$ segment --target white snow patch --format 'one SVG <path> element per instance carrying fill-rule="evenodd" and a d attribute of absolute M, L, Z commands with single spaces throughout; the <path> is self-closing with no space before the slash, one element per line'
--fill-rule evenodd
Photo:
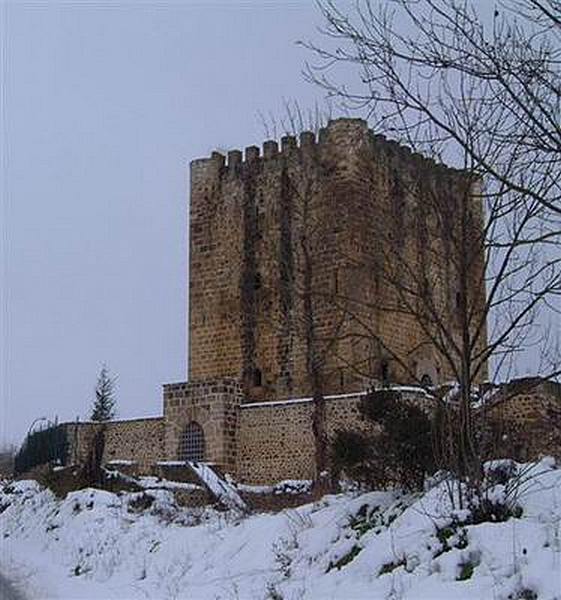
<path fill-rule="evenodd" d="M 207 464 L 200 462 L 189 461 L 189 465 L 198 476 L 207 486 L 213 494 L 229 508 L 233 510 L 238 510 L 247 511 L 247 506 L 232 484 L 225 479 L 221 477 Z"/>
<path fill-rule="evenodd" d="M 201 486 L 193 483 L 172 481 L 149 476 L 145 476 L 136 478 L 136 482 L 142 487 L 146 489 L 158 489 L 156 488 L 169 489 L 196 490 L 201 489 Z"/>
<path fill-rule="evenodd" d="M 423 494 L 403 494 L 399 490 L 325 496 L 321 501 L 274 514 L 256 514 L 244 517 L 230 512 L 220 513 L 208 508 L 190 509 L 178 507 L 170 490 L 156 489 L 119 495 L 91 488 L 71 493 L 62 501 L 32 480 L 0 484 L 0 569 L 24 580 L 29 598 L 77 599 L 235 599 L 262 599 L 274 597 L 313 599 L 436 599 L 505 600 L 534 592 L 540 600 L 561 599 L 561 471 L 551 459 L 533 465 L 513 465 L 525 480 L 519 491 L 520 518 L 475 524 L 458 522 L 469 516 L 469 511 L 452 511 L 445 481 L 437 482 Z M 153 500 L 143 511 L 134 506 L 148 495 Z M 494 498 L 504 496 L 505 487 L 502 483 L 493 490 Z"/>
<path fill-rule="evenodd" d="M 283 480 L 273 485 L 259 485 L 239 484 L 235 487 L 238 491 L 255 494 L 273 494 L 277 495 L 286 494 L 302 494 L 310 491 L 312 484 L 312 480 Z"/>
<path fill-rule="evenodd" d="M 302 398 L 298 398 L 282 400 L 247 403 L 239 405 L 243 409 L 256 408 L 283 405 L 288 405 L 305 403 L 309 403 L 313 402 L 313 397 L 304 397 Z M 327 401 L 332 400 L 355 398 L 363 396 L 367 394 L 367 391 L 357 391 L 359 392 L 324 396 L 323 399 Z"/>

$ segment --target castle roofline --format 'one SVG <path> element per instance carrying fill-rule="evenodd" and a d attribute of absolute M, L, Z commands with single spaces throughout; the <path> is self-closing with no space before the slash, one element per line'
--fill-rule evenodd
<path fill-rule="evenodd" d="M 395 156 L 407 161 L 420 163 L 429 168 L 458 175 L 466 172 L 436 161 L 431 158 L 413 151 L 409 146 L 380 134 L 373 133 L 364 119 L 344 117 L 330 120 L 327 125 L 319 130 L 317 135 L 313 131 L 305 130 L 296 135 L 285 135 L 280 138 L 280 143 L 271 139 L 264 141 L 261 146 L 253 145 L 246 147 L 243 152 L 239 149 L 229 150 L 225 155 L 217 151 L 213 151 L 210 157 L 197 158 L 189 162 L 192 170 L 201 167 L 208 167 L 211 163 L 217 168 L 222 168 L 235 170 L 246 164 L 254 164 L 258 161 L 265 162 L 292 157 L 298 153 L 303 154 L 316 152 L 320 148 L 333 143 L 342 138 L 358 134 L 369 138 L 374 148 L 383 153 Z"/>

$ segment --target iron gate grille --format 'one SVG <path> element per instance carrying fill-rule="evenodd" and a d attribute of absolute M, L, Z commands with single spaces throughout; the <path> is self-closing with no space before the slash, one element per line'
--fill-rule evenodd
<path fill-rule="evenodd" d="M 197 422 L 190 422 L 185 428 L 181 436 L 179 441 L 178 456 L 179 460 L 200 462 L 204 460 L 205 454 L 205 442 L 203 429 Z"/>

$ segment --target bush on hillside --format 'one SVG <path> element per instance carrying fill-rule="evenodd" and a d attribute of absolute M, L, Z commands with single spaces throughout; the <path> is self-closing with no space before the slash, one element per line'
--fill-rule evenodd
<path fill-rule="evenodd" d="M 401 393 L 387 389 L 369 392 L 362 400 L 360 406 L 360 412 L 364 420 L 371 425 L 368 432 L 344 431 L 337 431 L 332 447 L 332 459 L 335 472 L 344 471 L 348 476 L 372 487 L 396 483 L 407 489 L 422 489 L 425 476 L 435 471 L 435 460 L 433 448 L 433 425 L 428 415 L 419 407 L 402 399 Z"/>

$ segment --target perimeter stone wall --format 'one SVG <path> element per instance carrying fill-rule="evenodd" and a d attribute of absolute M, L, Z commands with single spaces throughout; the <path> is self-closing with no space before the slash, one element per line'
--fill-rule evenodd
<path fill-rule="evenodd" d="M 112 421 L 105 423 L 85 422 L 69 423 L 65 424 L 69 444 L 68 457 L 68 463 L 83 463 L 87 462 L 94 438 L 97 432 L 103 430 L 105 439 L 103 458 L 104 463 L 115 461 L 132 461 L 139 472 L 149 472 L 154 464 L 164 456 L 164 419 L 159 417 L 128 420 Z"/>
<path fill-rule="evenodd" d="M 485 426 L 493 438 L 494 446 L 492 450 L 494 457 L 509 457 L 521 461 L 536 460 L 546 455 L 552 455 L 561 459 L 561 384 L 545 380 L 523 379 L 505 384 L 486 409 L 485 414 Z"/>
<path fill-rule="evenodd" d="M 157 418 L 147 418 L 124 421 L 113 421 L 106 424 L 105 435 L 105 444 L 103 461 L 108 462 L 112 460 L 130 460 L 136 462 L 140 470 L 144 472 L 149 471 L 154 463 L 160 459 L 164 451 L 164 420 L 161 416 Z"/>
<path fill-rule="evenodd" d="M 313 402 L 309 399 L 274 403 L 245 404 L 240 407 L 237 471 L 238 482 L 256 485 L 269 484 L 288 479 L 312 479 L 315 475 L 314 441 L 312 431 L 312 420 Z M 338 429 L 355 429 L 360 430 L 366 427 L 359 414 L 359 403 L 362 396 L 358 394 L 330 397 L 326 398 L 326 422 L 328 436 L 331 440 Z"/>
<path fill-rule="evenodd" d="M 312 422 L 313 402 L 310 398 L 252 403 L 243 403 L 242 383 L 234 379 L 217 378 L 164 386 L 164 417 L 102 423 L 65 423 L 69 444 L 68 463 L 86 463 L 96 434 L 103 429 L 105 438 L 103 463 L 128 464 L 135 473 L 152 473 L 162 475 L 162 469 L 180 468 L 178 450 L 181 436 L 187 425 L 194 421 L 203 428 L 205 440 L 205 462 L 213 463 L 219 470 L 232 474 L 239 482 L 254 485 L 272 484 L 287 479 L 312 479 L 316 476 Z M 548 453 L 561 458 L 561 385 L 543 380 L 539 382 L 522 380 L 509 383 L 499 388 L 492 401 L 477 413 L 480 425 L 485 428 L 489 441 L 489 457 L 512 457 L 518 460 L 535 460 Z M 359 406 L 365 392 L 326 396 L 326 423 L 328 436 L 331 441 L 338 430 L 364 430 L 373 426 L 360 417 Z M 413 401 L 428 411 L 432 410 L 433 403 L 419 388 L 400 388 L 403 399 Z"/>

